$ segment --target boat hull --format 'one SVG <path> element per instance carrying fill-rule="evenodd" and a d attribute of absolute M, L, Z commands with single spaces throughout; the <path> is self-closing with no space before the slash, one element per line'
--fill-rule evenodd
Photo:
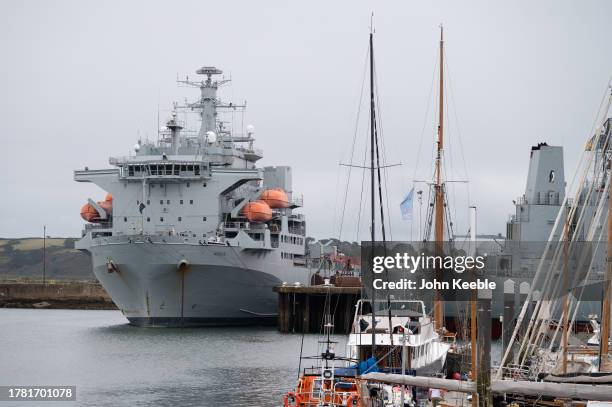
<path fill-rule="evenodd" d="M 93 245 L 87 249 L 92 255 L 93 270 L 96 277 L 131 324 L 148 327 L 182 327 L 274 324 L 277 313 L 277 298 L 272 288 L 291 277 L 290 281 L 307 282 L 308 270 L 302 267 L 297 274 L 293 268 L 282 268 L 271 259 L 266 260 L 267 253 L 246 252 L 238 248 L 222 245 L 160 244 L 142 243 L 120 243 Z M 260 267 L 245 267 L 246 264 Z"/>

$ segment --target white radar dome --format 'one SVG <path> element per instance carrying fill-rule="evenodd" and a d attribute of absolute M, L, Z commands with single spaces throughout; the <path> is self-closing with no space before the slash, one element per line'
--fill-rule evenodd
<path fill-rule="evenodd" d="M 206 134 L 206 138 L 208 143 L 215 143 L 216 141 L 217 136 L 216 136 L 215 132 L 211 131 L 208 131 Z"/>
<path fill-rule="evenodd" d="M 135 144 L 134 149 L 135 152 L 138 152 L 139 151 L 141 147 L 140 144 Z"/>
<path fill-rule="evenodd" d="M 246 130 L 247 134 L 249 134 L 249 135 L 254 133 L 255 131 L 255 127 L 252 125 L 247 125 Z"/>

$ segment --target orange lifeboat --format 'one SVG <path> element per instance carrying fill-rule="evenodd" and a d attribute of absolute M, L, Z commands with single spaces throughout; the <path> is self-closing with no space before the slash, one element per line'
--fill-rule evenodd
<path fill-rule="evenodd" d="M 90 222 L 94 222 L 94 218 L 95 219 L 99 217 L 99 215 L 96 209 L 88 203 L 86 203 L 86 204 L 82 206 L 80 213 L 81 216 L 85 221 Z"/>
<path fill-rule="evenodd" d="M 247 203 L 242 210 L 242 214 L 251 222 L 266 222 L 272 219 L 272 211 L 269 205 L 265 201 L 261 200 L 251 202 Z"/>
<path fill-rule="evenodd" d="M 95 223 L 102 221 L 98 212 L 91 204 L 87 203 L 82 206 L 80 213 L 81 216 L 85 221 Z M 105 200 L 97 203 L 102 209 L 104 209 L 108 216 L 110 216 L 112 212 L 112 195 L 107 194 Z"/>
<path fill-rule="evenodd" d="M 261 195 L 260 199 L 267 203 L 271 208 L 286 208 L 289 206 L 289 202 L 287 193 L 283 190 L 279 188 L 269 189 L 264 191 Z"/>

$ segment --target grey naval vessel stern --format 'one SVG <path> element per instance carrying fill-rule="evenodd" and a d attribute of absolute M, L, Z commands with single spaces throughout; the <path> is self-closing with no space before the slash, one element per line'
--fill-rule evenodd
<path fill-rule="evenodd" d="M 291 168 L 286 166 L 257 167 L 256 162 L 263 157 L 261 150 L 254 148 L 254 126 L 233 125 L 242 121 L 246 104 L 224 103 L 217 96 L 218 88 L 230 80 L 215 78 L 223 72 L 213 67 L 197 69 L 198 79 L 186 78 L 178 81 L 181 85 L 200 89 L 200 97 L 192 103 L 174 104 L 172 114 L 159 132 L 157 142 L 139 140 L 130 156 L 109 158 L 112 168 L 93 170 L 87 168 L 73 172 L 77 182 L 93 182 L 108 194 L 100 202 L 90 198 L 81 210 L 81 215 L 87 222 L 76 248 L 90 253 L 95 275 L 131 324 L 142 326 L 188 326 L 262 324 L 274 321 L 277 313 L 277 299 L 272 287 L 283 282 L 307 284 L 310 276 L 305 259 L 305 217 L 297 212 L 303 201 L 293 193 Z M 189 129 L 189 123 L 200 124 L 198 129 Z"/>

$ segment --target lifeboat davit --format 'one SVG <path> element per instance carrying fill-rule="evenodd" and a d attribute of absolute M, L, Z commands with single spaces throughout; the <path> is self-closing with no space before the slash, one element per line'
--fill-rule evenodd
<path fill-rule="evenodd" d="M 251 222 L 266 222 L 272 219 L 272 211 L 269 205 L 265 201 L 261 200 L 251 202 L 247 203 L 242 210 L 243 215 Z"/>
<path fill-rule="evenodd" d="M 264 191 L 261 195 L 260 199 L 267 203 L 270 207 L 275 209 L 282 208 L 286 208 L 289 206 L 289 202 L 287 193 L 283 190 L 279 188 L 269 189 Z"/>
<path fill-rule="evenodd" d="M 100 218 L 100 214 L 91 204 L 87 203 L 82 206 L 80 213 L 81 217 L 88 222 L 96 223 L 104 220 Z M 108 218 L 110 218 L 112 211 L 112 194 L 107 194 L 104 201 L 96 202 L 100 207 L 105 210 Z"/>

